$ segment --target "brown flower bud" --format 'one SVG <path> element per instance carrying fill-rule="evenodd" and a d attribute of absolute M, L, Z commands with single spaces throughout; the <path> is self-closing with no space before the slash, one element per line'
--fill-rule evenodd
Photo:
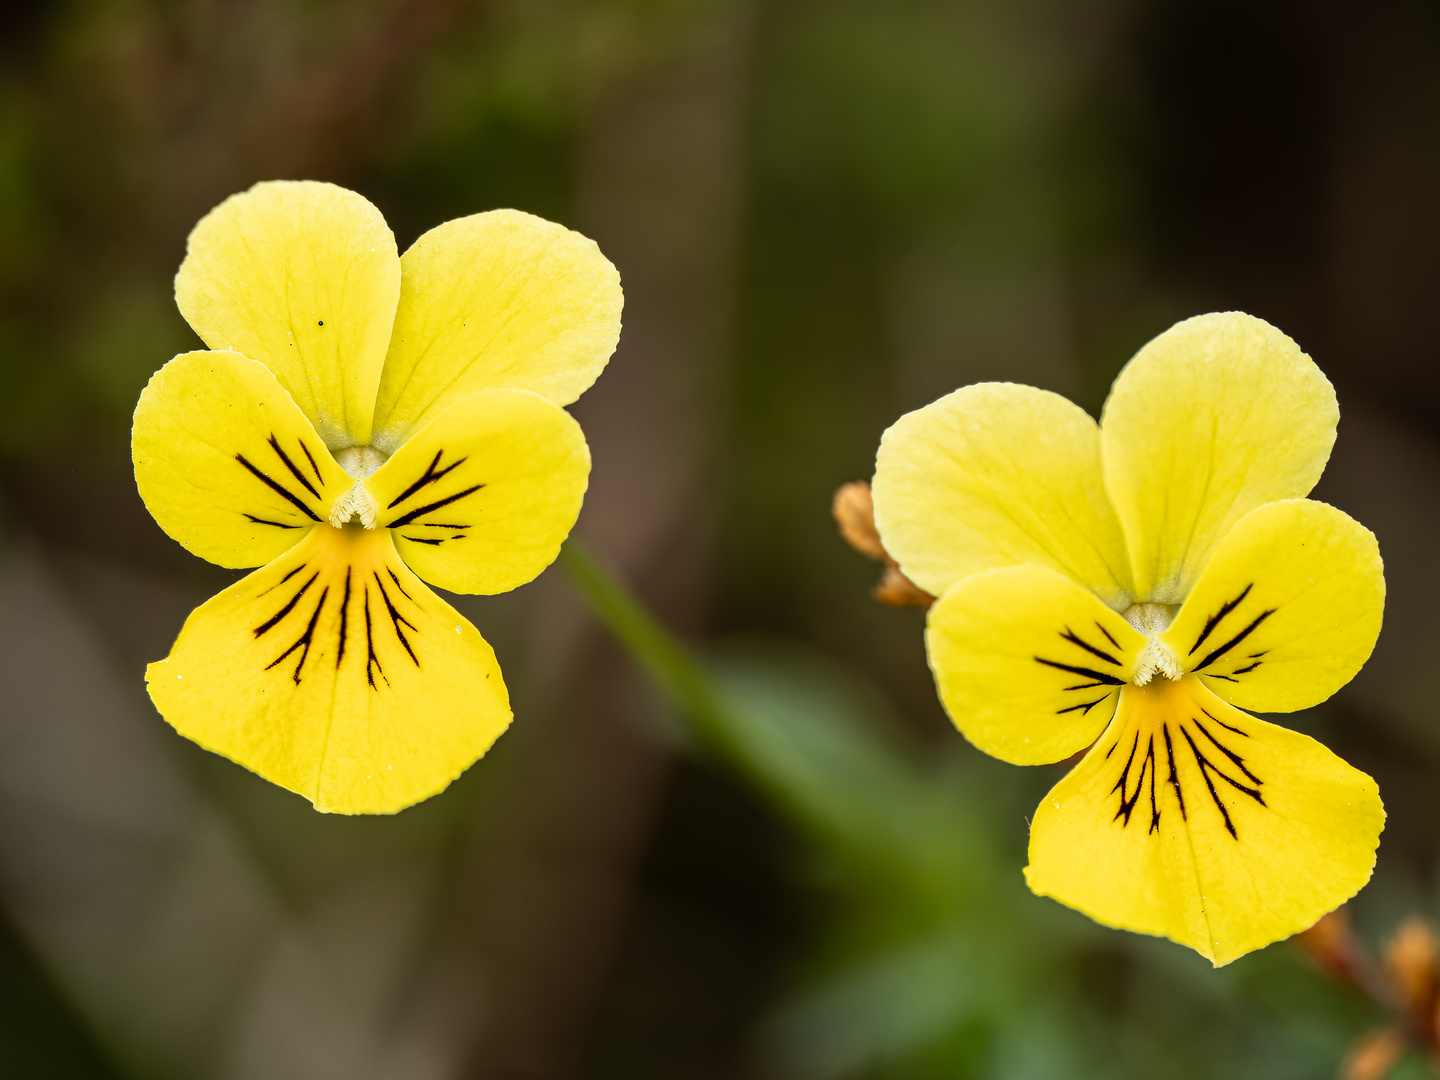
<path fill-rule="evenodd" d="M 1436 1002 L 1437 979 L 1437 962 L 1440 958 L 1440 944 L 1428 922 L 1413 914 L 1400 924 L 1384 947 L 1384 964 L 1402 1006 L 1427 1022 Z"/>
<path fill-rule="evenodd" d="M 890 562 L 889 557 L 881 541 L 874 522 L 874 511 L 870 485 L 865 481 L 855 481 L 844 484 L 836 490 L 832 503 L 832 514 L 842 537 L 854 550 L 875 561 Z"/>
<path fill-rule="evenodd" d="M 1383 1080 L 1400 1061 L 1407 1049 L 1407 1041 L 1403 1032 L 1398 1027 L 1390 1027 L 1366 1036 L 1357 1042 L 1343 1061 L 1339 1071 L 1340 1080 Z"/>

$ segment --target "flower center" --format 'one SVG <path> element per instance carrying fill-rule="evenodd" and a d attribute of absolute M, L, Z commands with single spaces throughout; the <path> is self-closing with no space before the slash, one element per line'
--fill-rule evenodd
<path fill-rule="evenodd" d="M 1171 680 L 1178 680 L 1183 675 L 1183 669 L 1174 651 L 1158 638 L 1168 628 L 1173 620 L 1175 610 L 1172 606 L 1149 602 L 1133 604 L 1122 615 L 1138 631 L 1146 635 L 1147 643 L 1136 661 L 1134 683 L 1139 686 L 1146 686 L 1158 673 Z"/>
<path fill-rule="evenodd" d="M 329 523 L 338 529 L 356 518 L 365 529 L 374 529 L 380 508 L 378 503 L 365 486 L 364 480 L 374 474 L 388 459 L 389 455 L 369 445 L 346 447 L 336 452 L 335 460 L 346 473 L 355 478 L 351 487 L 335 501 L 329 516 Z"/>

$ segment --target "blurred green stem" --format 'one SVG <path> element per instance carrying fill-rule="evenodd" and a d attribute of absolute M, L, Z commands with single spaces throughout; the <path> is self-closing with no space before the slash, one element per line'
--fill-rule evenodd
<path fill-rule="evenodd" d="M 687 649 L 647 611 L 622 582 L 605 568 L 580 540 L 571 535 L 562 548 L 558 562 L 592 612 L 674 705 L 686 714 L 696 734 L 718 749 L 734 751 L 725 720 L 725 706 L 721 693 Z"/>

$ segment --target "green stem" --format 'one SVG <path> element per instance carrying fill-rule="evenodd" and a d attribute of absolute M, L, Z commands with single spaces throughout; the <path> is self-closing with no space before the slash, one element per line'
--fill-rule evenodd
<path fill-rule="evenodd" d="M 607 628 L 673 704 L 687 715 L 698 735 L 722 749 L 733 749 L 725 720 L 726 707 L 722 695 L 688 650 L 637 601 L 625 585 L 601 564 L 583 543 L 572 536 L 564 545 L 557 561 L 594 615 Z"/>

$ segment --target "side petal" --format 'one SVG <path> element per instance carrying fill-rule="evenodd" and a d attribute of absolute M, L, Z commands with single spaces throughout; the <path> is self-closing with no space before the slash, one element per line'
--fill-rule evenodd
<path fill-rule="evenodd" d="M 312 527 L 326 520 L 335 499 L 353 483 L 333 459 L 309 421 L 266 366 L 233 352 L 196 351 L 174 357 L 151 378 L 135 409 L 132 430 L 132 456 L 138 489 L 148 509 L 165 532 L 195 554 L 223 566 L 239 568 L 263 565 L 293 547 Z"/>
<path fill-rule="evenodd" d="M 447 222 L 420 237 L 402 258 L 403 286 L 377 405 L 374 444 L 392 453 L 411 431 L 418 430 L 458 398 L 482 389 L 513 388 L 535 391 L 564 406 L 576 400 L 599 376 L 618 343 L 623 297 L 618 273 L 592 240 L 561 226 L 519 211 L 497 210 Z"/>
<path fill-rule="evenodd" d="M 1219 545 L 1213 559 L 1162 639 L 1175 651 L 1185 669 L 1199 675 L 1210 689 L 1235 706 L 1269 712 L 1287 712 L 1320 704 L 1353 678 L 1369 657 L 1381 628 L 1385 594 L 1383 567 L 1375 535 L 1338 509 L 1312 500 L 1286 500 L 1259 508 L 1241 519 Z"/>
<path fill-rule="evenodd" d="M 1017 764 L 1042 764 L 1065 759 L 1093 742 L 1113 716 L 1121 687 L 1132 678 L 1134 661 L 1146 643 L 1142 635 L 1087 590 L 1048 567 L 1028 565 L 973 575 L 941 598 L 930 610 L 926 632 L 927 651 L 942 702 L 957 728 L 983 752 Z"/>
<path fill-rule="evenodd" d="M 194 227 L 175 283 L 177 304 L 187 321 L 211 348 L 234 350 L 268 365 L 332 450 L 370 443 L 376 394 L 400 291 L 401 268 L 394 238 L 379 211 L 360 195 L 324 182 L 265 181 L 221 203 Z"/>
<path fill-rule="evenodd" d="M 431 583 L 455 592 L 492 594 L 507 591 L 533 579 L 555 559 L 578 516 L 588 482 L 590 455 L 580 426 L 564 409 L 537 394 L 521 390 L 488 390 L 457 400 L 386 462 L 366 483 L 381 508 L 378 524 L 394 531 L 396 548 L 414 571 Z"/>
<path fill-rule="evenodd" d="M 1124 538 L 1104 490 L 1098 428 L 1082 409 L 1056 394 L 1015 384 L 985 383 L 965 387 L 902 417 L 884 433 L 877 457 L 873 489 L 876 522 L 886 548 L 909 579 L 938 597 L 971 573 L 1028 563 L 1049 566 L 1086 586 L 1119 611 L 1133 599 Z"/>
<path fill-rule="evenodd" d="M 1188 595 L 1221 540 L 1238 519 L 1264 503 L 1306 496 L 1319 479 L 1334 442 L 1339 410 L 1331 383 L 1291 339 L 1262 320 L 1240 313 L 1202 315 L 1179 323 L 1144 346 L 1117 377 L 1101 418 L 1107 488 L 1126 531 L 1137 597 L 1160 603 L 1180 603 Z"/>
<path fill-rule="evenodd" d="M 1111 926 L 1166 937 L 1195 949 L 1218 966 L 1304 929 L 1355 894 L 1369 880 L 1385 816 L 1375 782 L 1305 735 L 1261 721 L 1225 704 L 1192 677 L 1176 681 L 1161 678 L 1144 687 L 1127 686 L 1111 726 L 1075 769 L 1050 791 L 1033 817 L 1027 878 L 1030 887 Z"/>
<path fill-rule="evenodd" d="M 404 567 L 385 531 L 320 527 L 289 553 L 217 595 L 191 614 L 167 659 L 148 665 L 147 687 L 159 711 L 182 735 L 309 799 L 321 812 L 392 813 L 441 791 L 489 748 L 511 720 L 508 696 L 492 650 L 471 625 Z"/>

